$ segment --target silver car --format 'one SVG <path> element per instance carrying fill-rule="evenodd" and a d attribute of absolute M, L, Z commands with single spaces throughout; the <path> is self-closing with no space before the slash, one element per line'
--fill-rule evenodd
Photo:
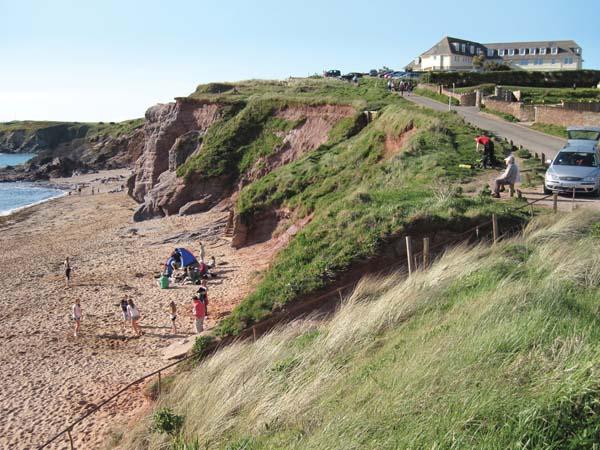
<path fill-rule="evenodd" d="M 566 146 L 561 149 L 555 158 L 551 162 L 545 176 L 544 193 L 549 194 L 553 192 L 573 192 L 594 193 L 600 196 L 600 152 L 598 146 L 600 139 L 600 128 L 592 127 L 570 127 L 567 129 L 568 135 L 568 141 Z"/>

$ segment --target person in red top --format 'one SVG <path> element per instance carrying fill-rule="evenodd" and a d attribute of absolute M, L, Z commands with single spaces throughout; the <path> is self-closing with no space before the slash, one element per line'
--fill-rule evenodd
<path fill-rule="evenodd" d="M 207 291 L 200 289 L 198 293 L 193 296 L 193 307 L 192 312 L 195 319 L 195 326 L 197 333 L 201 333 L 204 329 L 203 326 L 204 320 L 208 315 L 208 302 Z"/>
<path fill-rule="evenodd" d="M 475 138 L 476 146 L 476 150 L 482 153 L 483 155 L 481 163 L 484 169 L 488 167 L 494 167 L 495 162 L 494 147 L 493 141 L 487 135 L 483 134 Z M 483 147 L 480 150 L 480 144 Z"/>

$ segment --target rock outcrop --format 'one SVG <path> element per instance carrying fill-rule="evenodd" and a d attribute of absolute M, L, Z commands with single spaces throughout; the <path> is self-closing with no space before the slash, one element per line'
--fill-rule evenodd
<path fill-rule="evenodd" d="M 165 104 L 159 104 L 152 107 L 146 112 L 146 120 L 144 130 L 144 146 L 142 154 L 136 163 L 133 176 L 134 180 L 129 183 L 131 187 L 130 195 L 137 201 L 141 203 L 146 201 L 146 197 L 159 181 L 159 177 L 164 171 L 175 170 L 178 164 L 197 149 L 199 144 L 201 133 L 205 132 L 213 123 L 221 117 L 222 107 L 215 103 L 198 102 L 183 98 L 179 98 L 176 102 Z M 149 199 L 149 204 L 153 203 L 153 199 Z M 147 206 L 148 213 L 151 205 Z M 158 210 L 156 215 L 161 215 Z"/>
<path fill-rule="evenodd" d="M 0 181 L 33 181 L 46 179 L 56 176 L 69 176 L 75 171 L 83 172 L 93 170 L 121 168 L 129 166 L 140 157 L 143 147 L 144 137 L 143 128 L 139 127 L 118 136 L 102 133 L 90 135 L 90 126 L 83 124 L 61 124 L 33 129 L 18 129 L 7 132 L 0 132 L 0 152 L 17 153 L 36 153 L 35 157 L 24 165 L 0 169 Z"/>

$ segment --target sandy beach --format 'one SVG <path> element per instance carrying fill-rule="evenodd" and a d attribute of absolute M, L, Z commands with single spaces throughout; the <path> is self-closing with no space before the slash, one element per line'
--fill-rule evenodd
<path fill-rule="evenodd" d="M 249 290 L 272 253 L 265 243 L 236 251 L 232 249 L 219 230 L 228 214 L 220 206 L 207 213 L 184 217 L 175 216 L 138 223 L 131 220 L 136 203 L 123 192 L 108 192 L 120 188 L 127 171 L 112 171 L 54 181 L 62 185 L 86 185 L 80 195 L 76 193 L 27 209 L 0 221 L 0 262 L 2 269 L 0 280 L 0 378 L 2 382 L 0 401 L 0 448 L 21 449 L 34 448 L 90 408 L 133 380 L 166 364 L 160 350 L 193 334 L 190 297 L 196 288 L 190 285 L 160 291 L 153 277 L 174 247 L 186 247 L 198 255 L 198 238 L 189 238 L 189 233 L 212 235 L 204 240 L 207 258 L 215 255 L 219 277 L 208 281 L 210 303 L 209 328 L 230 311 Z M 145 400 L 138 387 L 88 419 L 74 430 L 73 435 L 77 448 L 99 448 L 105 441 L 108 430 L 125 427 L 143 408 Z M 129 325 L 123 322 L 118 302 L 125 295 L 132 296 L 141 311 L 143 336 L 135 339 Z M 83 315 L 81 336 L 74 338 L 70 309 L 76 298 L 81 301 Z M 67 255 L 72 258 L 73 286 L 67 289 L 64 285 L 62 262 Z M 179 335 L 170 334 L 169 305 L 172 299 L 177 303 Z M 68 448 L 68 442 L 62 438 L 53 448 Z M 91 187 L 100 188 L 100 194 L 91 195 Z"/>

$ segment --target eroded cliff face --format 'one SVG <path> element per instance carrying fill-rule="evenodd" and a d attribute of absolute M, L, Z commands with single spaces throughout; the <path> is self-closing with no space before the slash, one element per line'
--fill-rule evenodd
<path fill-rule="evenodd" d="M 131 187 L 130 194 L 137 202 L 145 202 L 147 194 L 159 183 L 159 177 L 163 172 L 176 170 L 177 161 L 185 160 L 199 145 L 201 136 L 213 123 L 221 117 L 222 106 L 214 103 L 202 103 L 191 101 L 187 99 L 179 99 L 173 103 L 155 105 L 146 112 L 146 120 L 144 130 L 144 144 L 142 153 L 135 165 L 133 179 L 127 184 Z M 189 153 L 185 158 L 179 155 L 181 151 Z M 157 210 L 155 215 L 165 215 Z M 148 203 L 153 203 L 151 198 Z M 170 158 L 170 151 L 173 156 Z"/>
<path fill-rule="evenodd" d="M 260 157 L 246 173 L 239 174 L 239 179 L 229 174 L 217 177 L 203 177 L 199 172 L 185 178 L 177 177 L 176 170 L 190 157 L 202 156 L 202 140 L 206 131 L 223 117 L 223 106 L 213 103 L 201 103 L 179 98 L 175 103 L 157 105 L 149 109 L 146 114 L 144 147 L 142 155 L 136 163 L 134 173 L 128 183 L 129 194 L 141 204 L 133 216 L 136 221 L 176 214 L 190 214 L 206 211 L 225 198 L 233 195 L 244 186 L 260 178 L 278 167 L 291 162 L 328 141 L 331 128 L 341 119 L 355 114 L 355 109 L 349 106 L 329 105 L 310 105 L 288 106 L 274 111 L 274 117 L 299 123 L 296 127 L 279 135 L 282 143 L 271 150 L 270 155 Z M 237 239 L 236 243 L 242 246 L 245 239 Z"/>

